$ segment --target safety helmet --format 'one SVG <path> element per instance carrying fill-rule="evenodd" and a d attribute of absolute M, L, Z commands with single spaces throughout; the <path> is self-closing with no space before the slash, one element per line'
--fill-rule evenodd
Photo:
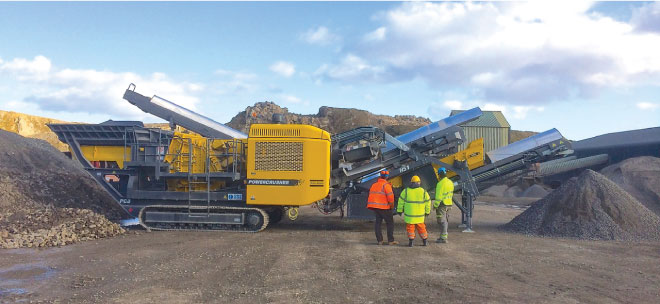
<path fill-rule="evenodd" d="M 389 171 L 386 170 L 382 170 L 380 173 L 381 176 L 385 177 L 389 176 Z"/>
<path fill-rule="evenodd" d="M 415 175 L 415 177 L 414 175 L 411 179 L 411 183 L 420 183 L 421 181 L 419 177 Z"/>
<path fill-rule="evenodd" d="M 447 171 L 446 168 L 442 167 L 439 167 L 437 171 L 439 173 L 437 174 L 442 174 L 446 175 Z"/>

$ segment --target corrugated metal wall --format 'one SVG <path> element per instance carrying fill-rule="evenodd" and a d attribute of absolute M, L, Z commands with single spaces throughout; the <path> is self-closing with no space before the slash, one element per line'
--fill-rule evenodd
<path fill-rule="evenodd" d="M 479 138 L 484 138 L 484 153 L 509 144 L 509 128 L 478 127 L 465 127 L 464 125 L 463 129 L 466 137 L 466 141 L 460 146 L 460 150 L 466 149 L 467 146 L 470 142 Z"/>

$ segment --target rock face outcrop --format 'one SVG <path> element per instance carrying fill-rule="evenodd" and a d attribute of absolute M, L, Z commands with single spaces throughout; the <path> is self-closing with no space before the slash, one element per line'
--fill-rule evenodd
<path fill-rule="evenodd" d="M 509 143 L 513 143 L 532 136 L 538 134 L 538 132 L 528 131 L 527 131 L 510 130 L 509 139 Z"/>
<path fill-rule="evenodd" d="M 68 146 L 58 140 L 57 136 L 45 125 L 49 123 L 67 123 L 67 122 L 54 119 L 14 112 L 0 110 L 0 129 L 19 134 L 25 137 L 43 139 L 61 151 L 68 151 Z"/>
<path fill-rule="evenodd" d="M 393 135 L 399 135 L 411 131 L 432 122 L 429 119 L 410 115 L 397 115 L 393 116 L 373 114 L 367 111 L 349 108 L 337 108 L 324 106 L 320 108 L 317 114 L 305 115 L 290 113 L 287 108 L 283 108 L 272 102 L 259 102 L 236 115 L 228 124 L 232 128 L 246 132 L 250 124 L 255 123 L 272 123 L 272 114 L 282 114 L 284 117 L 284 122 L 291 124 L 306 124 L 316 126 L 325 130 L 333 134 L 339 133 L 359 127 L 366 126 L 373 126 L 381 128 Z"/>

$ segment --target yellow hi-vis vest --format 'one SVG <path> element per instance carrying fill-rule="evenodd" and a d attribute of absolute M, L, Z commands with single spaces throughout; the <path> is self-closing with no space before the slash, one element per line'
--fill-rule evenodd
<path fill-rule="evenodd" d="M 439 208 L 441 201 L 445 206 L 449 206 L 453 205 L 452 198 L 454 190 L 454 184 L 449 178 L 445 177 L 439 181 L 436 186 L 435 199 L 434 204 L 434 208 Z"/>
<path fill-rule="evenodd" d="M 408 224 L 415 224 L 424 223 L 425 216 L 429 214 L 431 210 L 431 206 L 430 197 L 426 190 L 421 187 L 416 188 L 406 188 L 399 197 L 397 208 L 397 212 L 404 212 L 404 221 Z"/>

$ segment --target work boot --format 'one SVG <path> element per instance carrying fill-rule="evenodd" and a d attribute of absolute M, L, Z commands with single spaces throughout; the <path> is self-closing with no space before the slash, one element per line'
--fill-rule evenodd
<path fill-rule="evenodd" d="M 423 245 L 421 246 L 427 246 L 428 244 L 427 240 L 428 241 L 427 239 L 423 239 Z"/>
<path fill-rule="evenodd" d="M 400 243 L 397 241 L 392 241 L 387 243 L 389 244 L 387 245 L 396 245 Z"/>
<path fill-rule="evenodd" d="M 409 239 L 409 242 L 408 247 L 413 247 L 413 239 Z"/>
<path fill-rule="evenodd" d="M 384 243 L 384 241 L 379 241 L 378 240 L 377 245 L 383 245 Z"/>
<path fill-rule="evenodd" d="M 446 239 L 438 238 L 436 241 L 436 243 L 447 243 L 447 240 Z"/>

